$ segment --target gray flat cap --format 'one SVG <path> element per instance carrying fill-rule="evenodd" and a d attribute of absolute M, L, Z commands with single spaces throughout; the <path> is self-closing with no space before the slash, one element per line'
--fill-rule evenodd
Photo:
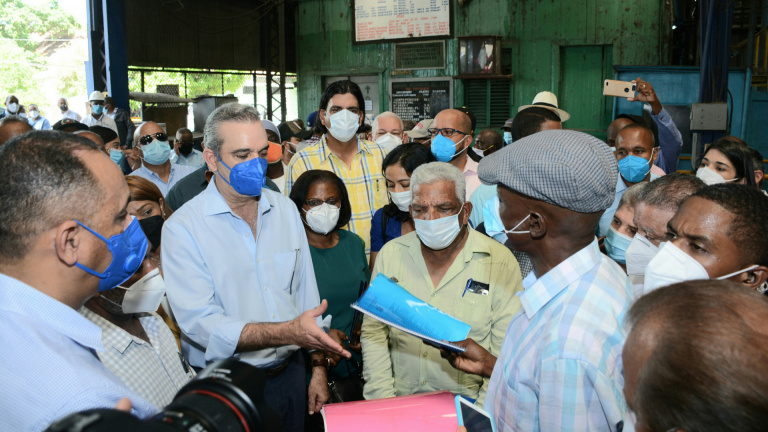
<path fill-rule="evenodd" d="M 600 140 L 584 133 L 568 130 L 551 130 L 540 132 L 521 139 L 482 159 L 478 168 L 478 176 L 485 185 L 503 184 L 511 189 L 541 201 L 581 213 L 592 213 L 606 210 L 613 203 L 618 176 L 618 169 L 614 154 L 608 146 Z"/>

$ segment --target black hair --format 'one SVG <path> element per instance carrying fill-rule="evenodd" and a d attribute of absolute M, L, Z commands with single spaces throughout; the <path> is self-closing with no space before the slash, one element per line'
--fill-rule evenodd
<path fill-rule="evenodd" d="M 747 185 L 757 189 L 757 185 L 754 178 L 754 167 L 752 154 L 748 151 L 746 146 L 729 139 L 721 138 L 709 146 L 702 157 L 702 161 L 711 150 L 716 150 L 722 153 L 731 163 L 734 167 L 736 172 L 735 178 L 740 179 L 745 179 Z M 698 165 L 701 166 L 701 160 Z"/>
<path fill-rule="evenodd" d="M 682 173 L 673 173 L 661 177 L 645 185 L 640 192 L 637 198 L 637 203 L 643 203 L 650 206 L 674 212 L 677 212 L 684 201 L 689 197 L 706 186 L 702 180 L 695 176 Z"/>
<path fill-rule="evenodd" d="M 753 161 L 753 167 L 754 171 L 762 171 L 765 175 L 764 159 L 763 155 L 756 149 L 751 147 L 747 147 L 747 151 L 749 152 L 752 157 Z M 764 182 L 764 178 L 761 178 L 757 183 L 757 188 L 762 188 Z"/>
<path fill-rule="evenodd" d="M 86 138 L 60 131 L 31 131 L 23 135 L 13 138 L 0 148 L 0 204 L 0 261 L 11 262 L 25 258 L 41 234 L 68 220 L 77 219 L 87 224 L 93 218 L 103 194 L 100 183 L 76 152 L 93 151 L 103 155 L 102 148 Z"/>
<path fill-rule="evenodd" d="M 384 159 L 382 165 L 382 173 L 384 173 L 389 166 L 397 164 L 401 165 L 408 176 L 411 176 L 414 170 L 418 167 L 424 164 L 438 161 L 432 153 L 430 149 L 422 144 L 418 143 L 405 143 L 394 148 Z M 383 211 L 386 216 L 404 222 L 410 219 L 409 213 L 400 211 L 394 203 L 391 202 L 383 207 Z"/>
<path fill-rule="evenodd" d="M 115 101 L 113 97 L 109 96 L 107 96 L 108 97 L 105 97 L 104 102 L 105 106 L 107 104 L 114 106 L 112 107 L 116 107 Z"/>
<path fill-rule="evenodd" d="M 617 136 L 617 145 L 618 143 L 618 136 L 624 131 L 630 131 L 634 129 L 643 130 L 651 136 L 652 142 L 652 148 L 657 146 L 658 148 L 659 144 L 651 128 L 644 124 L 638 123 L 631 123 L 620 130 Z"/>
<path fill-rule="evenodd" d="M 347 189 L 343 181 L 334 172 L 323 170 L 308 170 L 299 176 L 292 188 L 289 197 L 297 207 L 302 220 L 306 220 L 304 216 L 303 206 L 311 185 L 318 183 L 326 182 L 334 185 L 339 192 L 340 198 L 340 209 L 339 218 L 334 230 L 338 230 L 349 223 L 352 211 Z"/>
<path fill-rule="evenodd" d="M 357 99 L 359 111 L 363 114 L 365 106 L 365 102 L 360 87 L 355 83 L 349 80 L 340 80 L 329 85 L 324 92 L 321 98 L 319 106 L 319 110 L 327 110 L 329 102 L 333 96 L 341 94 L 352 94 Z M 321 123 L 319 113 L 315 123 L 314 130 L 322 134 L 327 132 L 327 128 Z M 326 117 L 331 114 L 326 112 Z"/>
<path fill-rule="evenodd" d="M 547 121 L 555 121 L 560 123 L 561 119 L 556 113 L 549 109 L 540 107 L 530 107 L 519 112 L 513 119 L 511 129 L 512 138 L 513 142 L 541 131 L 541 125 Z"/>
<path fill-rule="evenodd" d="M 99 136 L 102 140 L 104 144 L 112 141 L 118 138 L 117 133 L 113 130 L 109 128 L 98 125 L 88 127 L 88 131 L 92 132 Z"/>
<path fill-rule="evenodd" d="M 763 325 L 768 316 L 768 298 L 733 281 L 701 280 L 679 283 L 653 291 L 637 299 L 628 312 L 628 323 L 632 328 L 626 342 L 638 351 L 626 354 L 636 355 L 648 352 L 647 357 L 637 372 L 634 389 L 628 403 L 648 429 L 654 431 L 678 430 L 703 432 L 726 431 L 764 431 L 768 422 L 768 376 L 764 372 L 764 363 L 768 355 L 768 338 Z"/>
<path fill-rule="evenodd" d="M 733 215 L 733 219 L 728 227 L 717 227 L 717 229 L 726 229 L 726 234 L 739 248 L 744 258 L 745 263 L 768 266 L 768 197 L 755 187 L 738 184 L 717 184 L 705 187 L 692 195 L 715 203 Z"/>

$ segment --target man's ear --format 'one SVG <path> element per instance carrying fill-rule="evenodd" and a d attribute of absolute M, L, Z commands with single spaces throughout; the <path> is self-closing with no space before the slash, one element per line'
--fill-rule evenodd
<path fill-rule="evenodd" d="M 472 210 L 473 207 L 471 202 L 467 201 L 463 203 L 463 209 L 464 215 L 461 219 L 461 226 L 463 226 L 469 223 L 469 218 L 471 214 Z"/>
<path fill-rule="evenodd" d="M 211 149 L 204 147 L 203 156 L 205 161 L 208 166 L 208 169 L 213 172 L 217 172 L 217 168 L 216 164 L 218 159 L 214 152 Z"/>
<path fill-rule="evenodd" d="M 543 214 L 532 210 L 529 214 L 528 223 L 528 229 L 532 238 L 538 239 L 542 238 L 546 235 L 547 229 L 547 222 Z M 526 230 L 523 225 L 517 230 Z"/>
<path fill-rule="evenodd" d="M 78 253 L 81 247 L 82 234 L 87 233 L 76 221 L 70 220 L 61 224 L 56 228 L 54 242 L 55 248 L 58 258 L 68 266 L 74 266 L 78 259 Z"/>
<path fill-rule="evenodd" d="M 659 156 L 660 148 L 661 147 L 658 146 L 654 147 L 653 156 L 651 160 L 651 163 L 654 164 L 658 157 Z"/>
<path fill-rule="evenodd" d="M 763 266 L 759 266 L 752 270 L 745 272 L 746 278 L 741 282 L 755 289 L 759 287 L 768 280 L 768 267 Z"/>
<path fill-rule="evenodd" d="M 764 171 L 760 170 L 756 170 L 754 171 L 755 183 L 758 184 L 759 184 L 761 180 L 763 180 L 765 175 Z"/>
<path fill-rule="evenodd" d="M 325 109 L 321 109 L 319 110 L 318 111 L 318 117 L 320 120 L 321 124 L 327 127 L 329 127 L 329 125 L 326 125 L 325 120 L 326 115 L 326 111 Z"/>
<path fill-rule="evenodd" d="M 406 143 L 410 141 L 410 139 L 407 133 L 405 132 L 403 132 L 402 141 L 404 143 Z"/>

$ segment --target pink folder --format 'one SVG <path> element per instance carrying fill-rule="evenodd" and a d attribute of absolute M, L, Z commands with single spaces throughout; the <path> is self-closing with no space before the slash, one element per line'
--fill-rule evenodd
<path fill-rule="evenodd" d="M 455 398 L 454 394 L 448 391 L 433 392 L 383 399 L 332 404 L 325 405 L 322 411 L 324 418 L 326 432 L 396 432 L 407 431 L 430 432 L 434 431 L 445 432 L 455 432 L 458 426 L 457 421 Z"/>

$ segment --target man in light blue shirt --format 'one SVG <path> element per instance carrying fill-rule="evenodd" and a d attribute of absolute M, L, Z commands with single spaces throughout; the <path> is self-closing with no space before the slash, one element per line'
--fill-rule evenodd
<path fill-rule="evenodd" d="M 265 393 L 268 402 L 282 417 L 286 431 L 303 431 L 304 411 L 307 407 L 306 374 L 300 347 L 318 350 L 311 353 L 313 369 L 309 390 L 309 412 L 317 412 L 328 398 L 326 367 L 328 363 L 320 349 L 350 356 L 318 326 L 318 319 L 328 306 L 320 301 L 309 249 L 301 219 L 293 202 L 281 194 L 262 188 L 266 171 L 267 137 L 256 110 L 252 107 L 233 103 L 220 107 L 208 117 L 204 134 L 206 163 L 215 176 L 203 192 L 185 204 L 164 223 L 162 238 L 162 260 L 168 298 L 182 333 L 182 351 L 193 366 L 200 368 L 211 362 L 233 356 L 265 370 L 268 377 Z"/>
<path fill-rule="evenodd" d="M 130 174 L 147 179 L 156 185 L 164 197 L 177 182 L 197 169 L 196 167 L 174 164 L 170 161 L 170 157 L 173 152 L 168 142 L 168 138 L 164 131 L 157 123 L 149 121 L 140 125 L 135 131 L 133 145 L 138 152 L 141 159 L 141 166 Z"/>
<path fill-rule="evenodd" d="M 622 393 L 621 350 L 626 334 L 623 324 L 632 296 L 627 277 L 616 263 L 600 253 L 594 233 L 601 214 L 612 202 L 617 173 L 613 152 L 600 140 L 579 132 L 563 130 L 537 133 L 484 159 L 479 166 L 479 178 L 486 184 L 498 184 L 501 218 L 514 249 L 528 253 L 534 269 L 523 281 L 524 292 L 519 293 L 523 311 L 511 319 L 498 361 L 471 340 L 459 342 L 469 349 L 461 356 L 448 356 L 454 366 L 468 372 L 486 374 L 494 364 L 484 407 L 496 420 L 498 431 L 621 431 L 628 422 L 628 409 Z"/>
<path fill-rule="evenodd" d="M 52 422 L 72 413 L 94 408 L 114 408 L 121 398 L 130 398 L 134 414 L 147 418 L 158 409 L 131 391 L 99 361 L 96 351 L 103 351 L 101 329 L 76 311 L 108 281 L 88 272 L 85 268 L 102 274 L 115 267 L 138 267 L 125 262 L 114 262 L 106 242 L 87 230 L 84 225 L 107 239 L 123 233 L 133 220 L 127 213 L 129 190 L 120 169 L 96 145 L 84 138 L 62 132 L 32 131 L 0 147 L 0 220 L 0 358 L 0 431 L 43 430 Z"/>
<path fill-rule="evenodd" d="M 182 128 L 176 131 L 176 138 L 174 144 L 174 151 L 171 155 L 170 159 L 172 164 L 191 166 L 197 168 L 203 167 L 205 163 L 202 152 L 193 148 L 194 144 L 194 137 L 191 131 L 187 128 Z"/>

